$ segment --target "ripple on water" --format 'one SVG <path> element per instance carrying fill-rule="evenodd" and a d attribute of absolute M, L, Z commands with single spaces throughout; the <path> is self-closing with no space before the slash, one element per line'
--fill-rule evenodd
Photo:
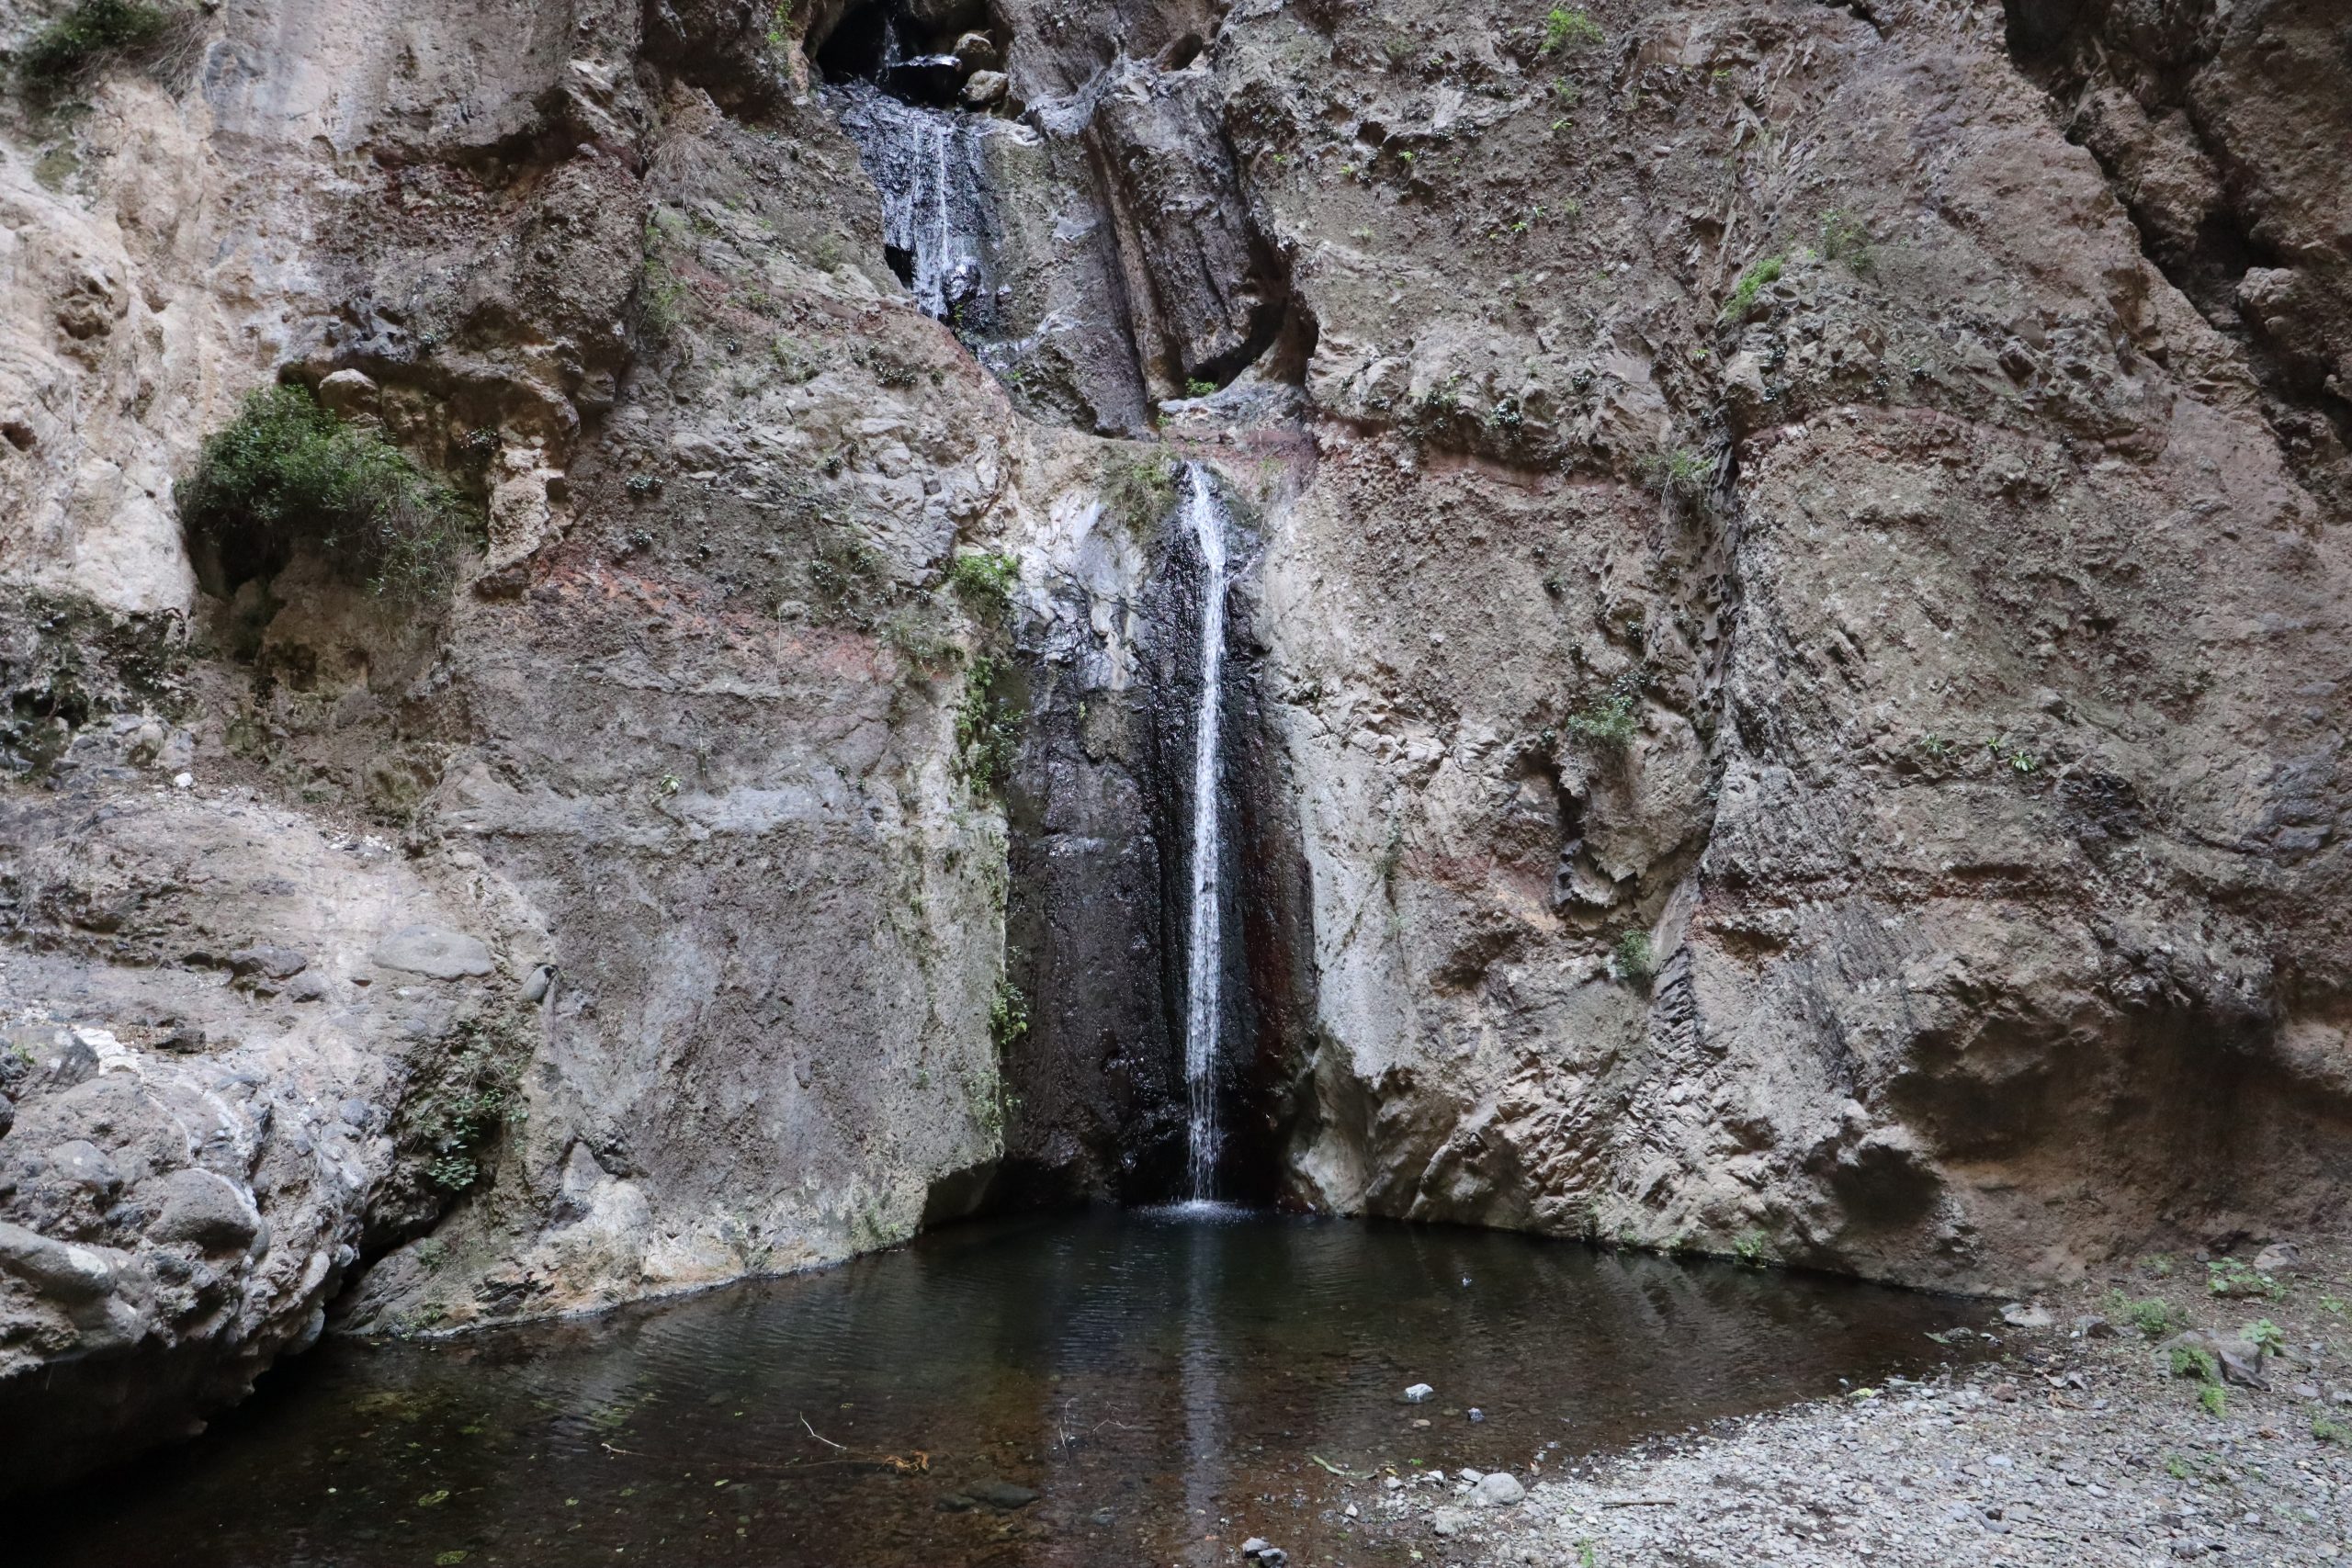
<path fill-rule="evenodd" d="M 835 1567 L 1219 1561 L 1253 1532 L 1317 1560 L 1379 1552 L 1338 1509 L 1339 1470 L 1511 1468 L 1802 1397 L 1929 1364 L 1944 1353 L 1924 1337 L 1971 1314 L 1967 1303 L 1828 1280 L 1622 1255 L 1495 1232 L 1272 1217 L 1216 1204 L 1016 1219 L 956 1227 L 837 1269 L 582 1320 L 503 1330 L 434 1346 L 329 1345 L 278 1373 L 201 1442 L 45 1502 L 33 1561 L 75 1565 L 166 1562 L 201 1568 L 680 1562 Z M 1037 1492 L 1035 1502 L 1006 1508 L 990 1482 Z M 1438 1391 L 1426 1404 L 1404 1404 L 1400 1391 L 1419 1381 Z"/>

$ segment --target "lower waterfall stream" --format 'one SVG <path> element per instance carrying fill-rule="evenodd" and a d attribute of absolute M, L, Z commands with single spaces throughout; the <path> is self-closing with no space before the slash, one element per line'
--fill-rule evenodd
<path fill-rule="evenodd" d="M 11 1536 L 12 1562 L 67 1568 L 557 1568 L 594 1562 L 786 1568 L 1099 1568 L 1109 1563 L 1229 1564 L 1245 1537 L 1269 1539 L 1299 1564 L 1397 1562 L 1429 1543 L 1426 1502 L 1451 1502 L 1459 1468 L 1506 1469 L 1531 1483 L 1594 1450 L 1967 1357 L 1924 1337 L 1986 1318 L 1981 1304 L 1829 1279 L 1629 1254 L 1487 1230 L 1238 1213 L 1181 1207 L 1011 1217 L 947 1228 L 832 1269 L 574 1319 L 492 1330 L 437 1343 L 328 1342 L 275 1371 L 203 1438 L 58 1495 Z"/>
<path fill-rule="evenodd" d="M 1222 710 L 1227 578 L 1226 513 L 1202 464 L 1188 464 L 1182 514 L 1203 566 L 1199 654 L 1199 688 L 1193 750 L 1184 1068 L 1187 1092 L 1190 1198 L 1196 1202 L 1215 1200 L 1218 1145 L 1217 1078 L 1222 968 L 1220 791 L 1222 775 Z"/>

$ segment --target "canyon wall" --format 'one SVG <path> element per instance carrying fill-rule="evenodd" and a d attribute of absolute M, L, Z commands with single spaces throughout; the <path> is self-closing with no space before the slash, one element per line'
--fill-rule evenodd
<path fill-rule="evenodd" d="M 900 282 L 899 217 L 829 92 L 873 6 L 234 0 L 60 90 L 12 79 L 0 125 L 0 1430 L 62 1433 L 8 1473 L 33 1484 L 192 1426 L 325 1324 L 408 1333 L 572 1309 L 834 1259 L 997 1202 L 1169 1197 L 1181 1160 L 1184 716 L 1198 670 L 1171 460 L 1205 463 L 1237 517 L 1227 763 L 1229 1186 L 1296 1204 L 1774 1258 L 1922 1284 L 2014 1290 L 2140 1245 L 2338 1224 L 2352 1181 L 2352 887 L 2346 884 L 2352 201 L 2335 173 L 2352 109 L 2352 46 L 2327 5 L 1604 3 L 1578 11 L 1345 0 L 906 6 L 909 35 L 961 45 L 950 108 L 975 120 L 990 288 L 933 321 Z M 250 391 L 294 381 L 459 488 L 484 531 L 448 592 L 394 604 L 302 549 L 241 578 L 185 538 L 173 490 Z M 62 3 L 8 23 L 20 59 Z"/>

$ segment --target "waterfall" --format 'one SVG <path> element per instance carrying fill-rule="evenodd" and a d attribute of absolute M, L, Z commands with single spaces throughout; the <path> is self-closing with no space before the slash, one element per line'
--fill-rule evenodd
<path fill-rule="evenodd" d="M 1193 761 L 1189 960 L 1185 1000 L 1185 1068 L 1188 1096 L 1190 1196 L 1197 1202 L 1213 1199 L 1218 1138 L 1216 1073 L 1221 975 L 1219 798 L 1222 682 L 1227 592 L 1226 515 L 1201 464 L 1189 464 L 1183 513 L 1198 547 L 1204 568 L 1200 642 L 1200 681 Z"/>
<path fill-rule="evenodd" d="M 992 215 L 985 181 L 980 141 L 985 121 L 968 113 L 929 107 L 895 97 L 871 83 L 853 81 L 831 90 L 842 102 L 840 118 L 884 201 L 886 252 L 924 313 L 958 326 L 978 326 L 992 301 L 984 252 Z"/>

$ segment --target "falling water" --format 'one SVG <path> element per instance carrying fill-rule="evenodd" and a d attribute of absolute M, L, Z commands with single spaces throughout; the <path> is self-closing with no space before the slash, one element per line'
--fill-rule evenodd
<path fill-rule="evenodd" d="M 841 119 L 884 201 L 885 244 L 922 310 L 935 319 L 964 326 L 981 324 L 973 318 L 990 302 L 984 251 L 991 220 L 980 142 L 985 120 L 971 114 L 924 107 L 891 96 L 870 83 L 850 82 L 837 89 L 842 104 Z"/>
<path fill-rule="evenodd" d="M 1200 699 L 1195 729 L 1189 962 L 1186 991 L 1185 1058 L 1189 1116 L 1189 1166 L 1192 1199 L 1200 1202 L 1212 1199 L 1218 1137 L 1215 1072 L 1218 1032 L 1222 946 L 1220 929 L 1218 798 L 1227 571 L 1224 512 L 1200 464 L 1188 465 L 1184 513 L 1199 549 L 1204 569 L 1202 603 Z"/>

